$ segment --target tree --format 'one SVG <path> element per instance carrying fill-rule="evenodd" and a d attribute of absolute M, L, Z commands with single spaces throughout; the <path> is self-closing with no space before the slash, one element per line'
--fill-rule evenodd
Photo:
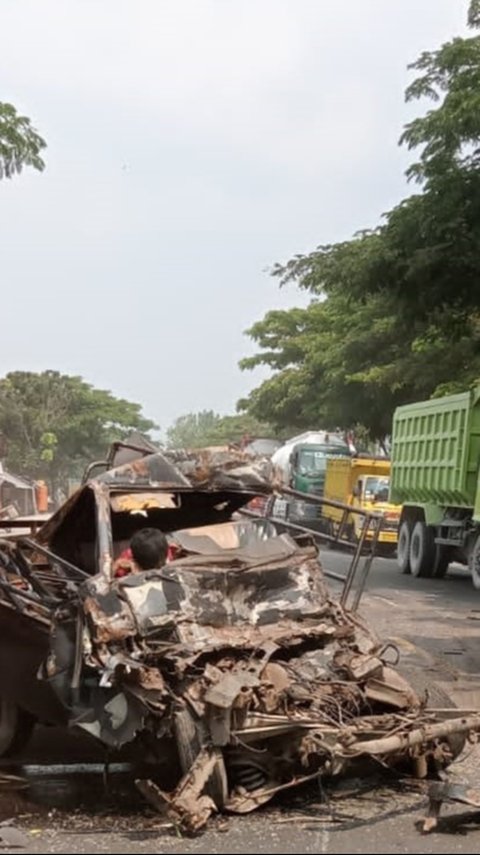
<path fill-rule="evenodd" d="M 420 160 L 408 169 L 407 175 L 421 182 L 435 182 L 443 173 L 470 166 L 478 167 L 480 128 L 480 40 L 477 35 L 470 38 L 455 38 L 436 51 L 422 53 L 418 60 L 409 67 L 421 73 L 408 88 L 406 94 L 406 101 L 416 100 L 426 97 L 439 104 L 437 109 L 428 111 L 425 116 L 414 119 L 405 128 L 400 141 L 407 144 L 409 149 L 422 148 Z M 479 0 L 472 0 L 468 14 L 468 24 L 473 29 L 480 29 L 480 9 Z"/>
<path fill-rule="evenodd" d="M 14 106 L 8 103 L 0 102 L 0 178 L 10 178 L 21 172 L 24 166 L 31 166 L 41 172 L 45 165 L 40 152 L 47 146 L 45 142 L 32 125 L 29 119 L 18 114 Z"/>
<path fill-rule="evenodd" d="M 284 265 L 277 265 L 272 269 L 282 285 L 291 280 L 314 296 L 308 309 L 270 313 L 247 332 L 261 348 L 258 355 L 241 363 L 244 368 L 267 363 L 275 374 L 240 404 L 249 414 L 281 424 L 294 416 L 301 427 L 338 422 L 346 426 L 360 419 L 380 439 L 389 430 L 395 405 L 475 384 L 480 375 L 480 36 L 464 39 L 455 38 L 433 53 L 424 53 L 412 67 L 421 73 L 407 90 L 407 100 L 428 96 L 440 105 L 407 125 L 400 140 L 411 149 L 421 148 L 419 161 L 411 166 L 407 174 L 421 185 L 421 190 L 396 206 L 376 229 L 361 231 L 349 241 L 319 247 L 312 253 L 296 256 Z M 480 27 L 480 0 L 474 0 L 469 9 L 469 26 Z"/>
<path fill-rule="evenodd" d="M 112 396 L 110 392 L 94 388 L 80 377 L 63 375 L 56 371 L 37 373 L 19 371 L 8 374 L 0 382 L 0 431 L 6 446 L 6 466 L 13 471 L 34 478 L 43 478 L 49 481 L 52 488 L 65 482 L 68 477 L 78 477 L 88 462 L 104 457 L 112 440 L 125 438 L 132 430 L 147 431 L 155 427 L 153 422 L 143 417 L 139 405 Z"/>
<path fill-rule="evenodd" d="M 167 431 L 167 443 L 170 448 L 197 448 L 238 443 L 247 435 L 253 437 L 272 437 L 272 428 L 268 425 L 260 422 L 254 417 L 247 414 L 226 416 L 221 416 L 211 411 L 202 411 L 198 413 L 192 413 L 179 417 Z"/>
<path fill-rule="evenodd" d="M 197 413 L 191 413 L 178 417 L 174 423 L 167 431 L 167 443 L 169 447 L 176 448 L 194 448 L 206 446 L 212 444 L 211 439 L 215 434 L 215 430 L 219 422 L 221 417 L 212 411 L 205 410 Z"/>
<path fill-rule="evenodd" d="M 278 432 L 274 431 L 271 425 L 265 421 L 259 420 L 252 415 L 243 413 L 241 414 L 222 416 L 216 426 L 213 437 L 215 445 L 238 444 L 248 438 L 252 439 L 257 438 L 278 438 Z"/>
<path fill-rule="evenodd" d="M 242 361 L 241 368 L 252 368 L 259 364 L 266 364 L 275 372 L 245 399 L 239 402 L 239 406 L 258 419 L 269 419 L 278 431 L 287 425 L 302 429 L 349 427 L 359 424 L 366 426 L 372 438 L 383 441 L 390 430 L 392 413 L 397 405 L 425 398 L 437 387 L 447 391 L 459 388 L 458 383 L 470 385 L 480 374 L 480 321 L 474 316 L 468 320 L 460 313 L 458 335 L 452 336 L 455 319 L 450 313 L 446 330 L 443 312 L 431 316 L 430 323 L 416 326 L 398 308 L 396 300 L 386 294 L 371 295 L 365 300 L 355 300 L 336 292 L 323 301 L 313 300 L 307 308 L 279 312 L 274 310 L 250 329 L 249 334 L 261 349 L 261 353 Z"/>

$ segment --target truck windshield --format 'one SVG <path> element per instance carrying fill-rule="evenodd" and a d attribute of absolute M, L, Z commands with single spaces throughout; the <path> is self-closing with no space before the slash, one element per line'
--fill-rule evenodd
<path fill-rule="evenodd" d="M 350 455 L 350 449 L 346 446 L 343 448 L 342 446 L 334 447 L 326 446 L 325 449 L 302 449 L 299 454 L 298 463 L 299 471 L 304 474 L 317 475 L 325 472 L 327 458 Z"/>
<path fill-rule="evenodd" d="M 364 494 L 365 499 L 371 501 L 388 501 L 389 495 L 390 477 L 383 477 L 373 476 L 365 478 Z"/>

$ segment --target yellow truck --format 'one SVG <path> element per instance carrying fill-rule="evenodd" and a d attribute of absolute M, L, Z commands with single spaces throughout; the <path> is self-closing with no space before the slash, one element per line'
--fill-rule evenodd
<path fill-rule="evenodd" d="M 396 550 L 401 506 L 389 503 L 390 471 L 390 459 L 358 456 L 350 458 L 332 458 L 327 461 L 324 494 L 325 498 L 348 504 L 366 510 L 383 513 L 384 519 L 378 542 L 383 553 L 392 553 Z M 357 514 L 353 514 L 344 521 L 342 536 L 356 541 L 359 537 L 364 519 Z M 344 514 L 342 510 L 332 507 L 324 506 L 323 515 L 327 520 L 328 529 L 333 535 L 338 533 Z M 372 537 L 370 530 L 366 538 Z"/>

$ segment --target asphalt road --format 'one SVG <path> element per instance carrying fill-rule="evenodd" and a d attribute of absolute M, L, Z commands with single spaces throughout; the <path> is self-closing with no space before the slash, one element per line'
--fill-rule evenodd
<path fill-rule="evenodd" d="M 400 573 L 393 559 L 375 558 L 360 605 L 360 612 L 368 618 L 371 625 L 382 638 L 400 638 L 403 655 L 415 656 L 425 664 L 425 674 L 443 685 L 459 706 L 480 706 L 480 652 L 478 643 L 480 632 L 480 592 L 474 589 L 468 571 L 460 565 L 451 565 L 444 579 L 420 579 Z M 340 574 L 346 574 L 351 558 L 343 553 L 326 549 L 320 553 L 324 568 Z M 330 580 L 331 588 L 340 593 L 340 584 Z M 409 649 L 412 644 L 417 650 Z"/>
<path fill-rule="evenodd" d="M 105 796 L 100 766 L 83 769 L 67 762 L 96 759 L 90 748 L 52 732 L 38 732 L 27 758 L 30 768 L 11 771 L 28 772 L 33 785 L 25 795 L 15 797 L 8 793 L 0 797 L 0 819 L 17 812 L 13 827 L 0 826 L 0 842 L 4 836 L 3 852 L 114 853 L 164 852 L 169 853 L 355 853 L 478 853 L 480 849 L 480 815 L 459 806 L 444 809 L 438 831 L 424 837 L 415 825 L 425 815 L 426 799 L 420 784 L 401 788 L 380 786 L 378 781 L 354 781 L 331 793 L 326 804 L 316 790 L 288 793 L 278 804 L 244 817 L 218 817 L 201 837 L 181 839 L 135 800 L 119 769 L 116 795 Z M 393 640 L 405 661 L 416 666 L 427 686 L 441 685 L 459 706 L 480 708 L 480 657 L 479 644 L 480 593 L 475 591 L 465 570 L 454 566 L 444 580 L 418 580 L 400 574 L 393 560 L 380 558 L 375 560 L 359 610 L 381 637 Z M 475 784 L 479 758 L 476 749 L 459 764 L 454 764 L 453 776 Z M 326 549 L 321 555 L 323 565 L 337 573 L 347 573 L 350 555 Z M 45 768 L 44 763 L 53 761 L 67 766 Z M 332 589 L 338 594 L 340 585 L 332 581 Z"/>

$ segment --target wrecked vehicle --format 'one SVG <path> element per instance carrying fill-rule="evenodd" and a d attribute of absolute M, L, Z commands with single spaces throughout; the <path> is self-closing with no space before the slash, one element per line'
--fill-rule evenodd
<path fill-rule="evenodd" d="M 0 543 L 0 671 L 2 691 L 0 752 L 17 750 L 35 721 L 82 728 L 111 750 L 133 745 L 135 755 L 151 763 L 151 771 L 136 784 L 148 800 L 190 831 L 201 828 L 216 808 L 247 813 L 270 799 L 276 792 L 321 776 L 338 775 L 369 758 L 384 765 L 409 765 L 420 775 L 445 766 L 463 745 L 463 735 L 473 728 L 472 720 L 439 721 L 391 664 L 392 650 L 381 645 L 363 621 L 330 598 L 313 541 L 307 536 L 280 535 L 269 520 L 244 518 L 238 513 L 255 496 L 270 492 L 269 467 L 239 452 L 155 453 L 140 450 L 123 463 L 90 479 L 31 539 Z M 115 578 L 114 563 L 135 532 L 148 525 L 167 533 L 175 555 L 163 567 Z M 160 771 L 167 757 L 170 777 L 168 788 Z"/>

